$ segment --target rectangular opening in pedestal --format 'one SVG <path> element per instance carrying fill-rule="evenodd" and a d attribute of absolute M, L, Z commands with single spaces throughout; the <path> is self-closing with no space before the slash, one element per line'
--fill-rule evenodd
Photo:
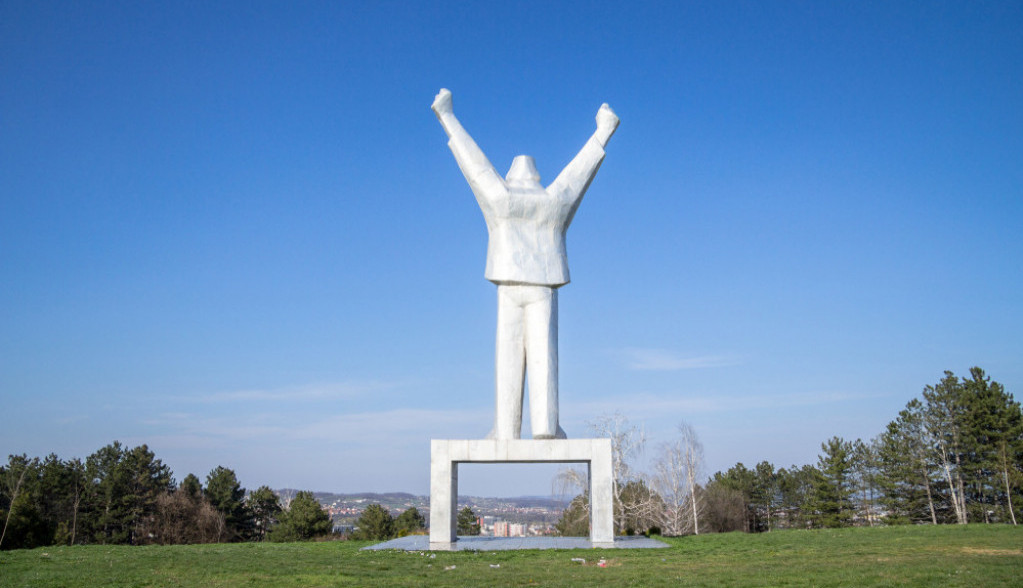
<path fill-rule="evenodd" d="M 467 505 L 484 520 L 483 534 L 505 536 L 549 534 L 560 519 L 565 507 L 577 493 L 578 489 L 571 489 L 568 495 L 554 495 L 554 480 L 560 470 L 572 466 L 585 470 L 585 465 L 574 464 L 544 463 L 540 464 L 514 463 L 489 464 L 485 463 L 459 463 L 458 468 L 458 512 Z"/>

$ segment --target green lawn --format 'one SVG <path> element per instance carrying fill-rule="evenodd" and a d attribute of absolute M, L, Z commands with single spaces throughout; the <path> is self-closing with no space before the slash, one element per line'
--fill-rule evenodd
<path fill-rule="evenodd" d="M 1023 586 L 1023 531 L 1019 527 L 972 525 L 967 527 L 933 526 L 807 531 L 779 531 L 756 535 L 728 534 L 668 539 L 669 549 L 520 551 L 512 552 L 387 552 L 359 551 L 366 542 L 336 542 L 281 544 L 240 544 L 157 547 L 66 547 L 0 552 L 0 586 L 472 586 L 495 585 L 522 586 L 675 586 L 682 585 L 725 586 L 748 585 L 781 586 Z M 599 558 L 607 558 L 607 568 L 595 565 Z M 570 561 L 585 557 L 585 564 Z"/>

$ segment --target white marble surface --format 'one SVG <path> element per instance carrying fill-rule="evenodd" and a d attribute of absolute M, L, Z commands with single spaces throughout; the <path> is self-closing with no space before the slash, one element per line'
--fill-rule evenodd
<path fill-rule="evenodd" d="M 583 197 L 605 156 L 604 148 L 619 124 L 619 119 L 605 102 L 596 115 L 597 129 L 579 152 L 554 181 L 544 188 L 532 157 L 524 155 L 515 157 L 507 174 L 503 179 L 454 114 L 451 92 L 443 88 L 435 98 L 432 108 L 449 138 L 448 144 L 483 213 L 489 234 L 485 277 L 498 285 L 498 322 L 496 342 L 495 389 L 496 403 L 494 428 L 487 437 L 498 439 L 519 439 L 521 435 L 523 393 L 527 372 L 530 396 L 532 434 L 535 439 L 565 438 L 565 432 L 559 427 L 557 329 L 557 288 L 569 283 L 566 237 L 567 230 Z"/>
<path fill-rule="evenodd" d="M 613 529 L 612 466 L 611 439 L 534 440 L 431 440 L 430 549 L 452 549 L 452 543 L 456 541 L 456 522 L 458 483 L 458 463 L 586 463 L 589 471 L 591 505 L 590 544 L 595 547 L 613 547 L 614 538 Z"/>

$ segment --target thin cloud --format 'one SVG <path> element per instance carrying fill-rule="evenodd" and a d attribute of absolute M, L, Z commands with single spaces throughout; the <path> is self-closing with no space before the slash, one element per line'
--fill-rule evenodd
<path fill-rule="evenodd" d="M 596 400 L 584 402 L 577 407 L 576 412 L 583 414 L 610 414 L 616 411 L 621 411 L 623 406 L 631 407 L 627 415 L 631 420 L 640 420 L 650 418 L 658 418 L 672 414 L 693 414 L 772 409 L 833 404 L 866 399 L 868 396 L 832 391 L 810 392 L 776 395 L 772 394 L 735 396 L 729 395 L 693 395 L 681 393 L 676 395 L 636 394 L 625 395 L 621 397 Z"/>
<path fill-rule="evenodd" d="M 200 397 L 193 397 L 192 400 L 205 403 L 244 402 L 262 401 L 273 402 L 286 401 L 291 402 L 345 399 L 358 397 L 394 389 L 407 384 L 395 381 L 369 381 L 367 382 L 352 382 L 312 384 L 279 388 L 261 389 L 244 389 L 218 392 Z"/>
<path fill-rule="evenodd" d="M 354 446 L 373 445 L 378 447 L 397 444 L 404 446 L 417 440 L 435 438 L 464 438 L 481 437 L 489 429 L 491 415 L 487 410 L 452 410 L 402 408 L 393 410 L 329 414 L 316 419 L 299 418 L 292 415 L 287 421 L 275 413 L 262 413 L 224 417 L 213 417 L 198 415 L 165 414 L 160 417 L 146 421 L 147 426 L 163 428 L 164 434 L 155 437 L 178 446 L 197 446 L 219 441 L 248 441 L 260 439 L 272 439 L 276 443 L 287 443 L 293 441 L 308 441 L 350 444 Z"/>
<path fill-rule="evenodd" d="M 61 426 L 65 426 L 80 422 L 88 421 L 91 417 L 87 414 L 81 413 L 83 414 L 78 414 L 69 416 L 56 418 L 54 422 Z"/>
<path fill-rule="evenodd" d="M 640 371 L 673 371 L 731 366 L 739 363 L 735 357 L 716 355 L 711 355 L 692 357 L 687 357 L 662 349 L 640 348 L 626 348 L 619 351 L 625 360 L 628 369 Z"/>
<path fill-rule="evenodd" d="M 210 416 L 201 414 L 179 413 L 164 413 L 157 416 L 139 421 L 151 430 L 161 431 L 164 435 L 194 438 L 228 440 L 247 440 L 262 437 L 273 436 L 278 438 L 288 432 L 289 428 L 286 424 L 282 423 L 276 414 L 233 414 L 229 416 Z"/>
<path fill-rule="evenodd" d="M 383 411 L 336 414 L 311 423 L 292 433 L 295 437 L 335 442 L 350 442 L 355 443 L 400 441 L 436 438 L 463 438 L 482 437 L 491 425 L 492 414 L 490 410 L 400 408 Z"/>

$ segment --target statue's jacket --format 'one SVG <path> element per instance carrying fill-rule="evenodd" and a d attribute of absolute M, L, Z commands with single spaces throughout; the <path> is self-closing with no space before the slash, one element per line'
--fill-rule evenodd
<path fill-rule="evenodd" d="M 471 139 L 469 146 L 452 138 L 448 143 L 462 172 L 469 184 L 484 215 L 489 235 L 485 277 L 494 283 L 503 284 L 509 283 L 543 285 L 557 288 L 570 281 L 567 259 L 566 232 L 585 193 L 604 158 L 605 151 L 596 138 L 592 138 L 546 189 L 538 184 L 528 187 L 508 183 L 497 172 Z"/>

